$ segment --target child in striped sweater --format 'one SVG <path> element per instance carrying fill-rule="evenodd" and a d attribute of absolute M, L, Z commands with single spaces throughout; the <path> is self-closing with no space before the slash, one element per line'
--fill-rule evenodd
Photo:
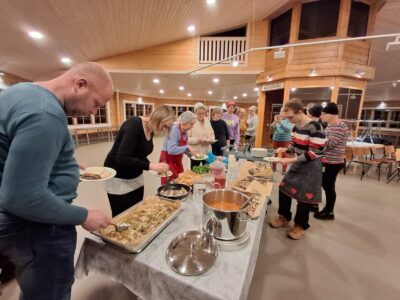
<path fill-rule="evenodd" d="M 297 240 L 304 237 L 306 229 L 310 227 L 308 223 L 310 210 L 312 206 L 321 202 L 322 168 L 322 164 L 320 160 L 325 146 L 325 137 L 323 131 L 322 126 L 305 115 L 303 109 L 303 103 L 298 99 L 293 99 L 285 103 L 283 109 L 283 113 L 288 120 L 295 125 L 292 132 L 292 140 L 291 145 L 287 148 L 277 148 L 276 153 L 284 152 L 297 154 L 295 157 L 282 159 L 282 164 L 292 164 L 289 170 L 282 180 L 279 187 L 279 205 L 278 216 L 269 222 L 272 228 L 279 228 L 288 226 L 292 216 L 291 209 L 292 198 L 298 201 L 296 213 L 294 220 L 294 225 L 288 233 L 289 238 Z"/>

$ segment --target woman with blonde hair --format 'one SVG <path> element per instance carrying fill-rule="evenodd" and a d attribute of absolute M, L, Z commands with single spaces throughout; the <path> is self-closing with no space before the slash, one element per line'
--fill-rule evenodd
<path fill-rule="evenodd" d="M 104 186 L 111 206 L 112 216 L 117 215 L 134 205 L 143 199 L 144 191 L 143 170 L 153 170 L 157 172 L 166 172 L 170 169 L 167 163 L 150 162 L 146 157 L 152 153 L 154 147 L 153 142 L 153 136 L 163 134 L 169 131 L 175 119 L 175 113 L 171 107 L 162 104 L 148 116 L 141 117 L 137 116 L 127 119 L 121 126 L 112 148 L 106 158 L 104 165 L 114 169 L 118 172 L 115 177 L 105 182 Z"/>

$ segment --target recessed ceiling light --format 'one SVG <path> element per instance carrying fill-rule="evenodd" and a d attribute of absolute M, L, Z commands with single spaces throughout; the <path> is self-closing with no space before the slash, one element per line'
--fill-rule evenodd
<path fill-rule="evenodd" d="M 179 86 L 179 90 L 183 91 L 184 89 L 184 87 L 183 86 Z"/>
<path fill-rule="evenodd" d="M 294 92 L 298 89 L 296 87 L 292 87 L 291 90 L 293 92 Z"/>
<path fill-rule="evenodd" d="M 272 76 L 268 75 L 267 74 L 266 78 L 268 82 L 272 81 L 273 80 Z"/>
<path fill-rule="evenodd" d="M 330 89 L 333 90 L 334 90 L 334 86 L 331 86 Z"/>
<path fill-rule="evenodd" d="M 392 86 L 395 87 L 397 87 L 398 82 L 397 84 L 397 82 L 392 82 Z"/>
<path fill-rule="evenodd" d="M 213 82 L 215 83 L 219 83 L 220 79 L 219 81 L 219 78 L 213 78 Z"/>
<path fill-rule="evenodd" d="M 142 97 L 139 97 L 138 100 L 139 103 L 142 103 Z"/>
<path fill-rule="evenodd" d="M 187 96 L 190 97 L 193 95 L 191 93 L 187 93 Z"/>
<path fill-rule="evenodd" d="M 160 80 L 158 78 L 154 78 L 156 79 L 153 79 L 153 83 L 158 84 L 160 83 Z"/>
<path fill-rule="evenodd" d="M 164 94 L 164 90 L 162 89 L 160 90 L 159 91 L 160 94 Z"/>
<path fill-rule="evenodd" d="M 0 72 L 0 76 L 3 76 L 6 75 L 2 72 Z"/>
<path fill-rule="evenodd" d="M 192 33 L 195 32 L 196 29 L 194 25 L 189 25 L 187 28 L 188 31 Z"/>
<path fill-rule="evenodd" d="M 253 91 L 258 92 L 259 90 L 259 88 L 257 87 L 253 89 L 255 90 Z"/>
<path fill-rule="evenodd" d="M 243 93 L 242 95 L 243 97 L 247 97 L 247 93 Z"/>
<path fill-rule="evenodd" d="M 29 32 L 28 33 L 28 34 L 31 38 L 36 39 L 41 39 L 45 36 L 41 33 L 36 31 L 31 31 Z"/>
<path fill-rule="evenodd" d="M 68 57 L 63 57 L 60 59 L 62 63 L 67 64 L 69 64 L 73 61 Z"/>
<path fill-rule="evenodd" d="M 238 67 L 239 66 L 239 62 L 237 60 L 233 60 L 232 62 L 232 66 L 234 67 Z"/>
<path fill-rule="evenodd" d="M 212 5 L 216 3 L 216 0 L 207 0 L 207 3 L 208 5 Z"/>
<path fill-rule="evenodd" d="M 239 97 L 235 96 L 232 98 L 236 100 L 236 99 Z"/>
<path fill-rule="evenodd" d="M 208 94 L 211 95 L 214 93 L 210 90 L 209 92 L 208 90 Z"/>

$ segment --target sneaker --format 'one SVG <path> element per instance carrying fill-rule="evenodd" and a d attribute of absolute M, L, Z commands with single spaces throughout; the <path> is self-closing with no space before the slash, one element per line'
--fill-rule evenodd
<path fill-rule="evenodd" d="M 322 220 L 334 220 L 335 218 L 334 213 L 332 212 L 330 212 L 322 210 L 323 211 L 318 212 L 314 214 L 314 218 Z"/>
<path fill-rule="evenodd" d="M 295 224 L 290 230 L 287 235 L 287 237 L 294 240 L 298 240 L 304 237 L 305 235 L 305 230 L 299 225 Z"/>
<path fill-rule="evenodd" d="M 278 228 L 287 227 L 289 226 L 289 221 L 287 220 L 283 216 L 279 215 L 269 222 L 270 226 L 274 228 Z"/>

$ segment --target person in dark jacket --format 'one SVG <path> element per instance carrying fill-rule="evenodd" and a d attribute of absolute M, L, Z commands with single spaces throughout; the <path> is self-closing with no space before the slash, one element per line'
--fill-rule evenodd
<path fill-rule="evenodd" d="M 212 146 L 212 153 L 217 156 L 222 156 L 223 152 L 222 148 L 226 147 L 226 149 L 228 149 L 230 144 L 229 137 L 229 130 L 227 125 L 225 121 L 223 119 L 222 121 L 222 116 L 223 112 L 221 107 L 215 107 L 212 113 L 212 116 L 211 125 L 214 131 L 216 141 Z"/>
<path fill-rule="evenodd" d="M 150 162 L 146 157 L 152 153 L 154 147 L 153 142 L 153 136 L 169 131 L 175 119 L 175 113 L 171 107 L 163 105 L 159 107 L 147 117 L 140 117 L 136 116 L 127 120 L 122 124 L 112 148 L 105 159 L 104 166 L 115 169 L 117 173 L 115 177 L 105 182 L 104 186 L 107 193 L 111 208 L 113 217 L 124 211 L 139 202 L 143 199 L 144 191 L 143 170 L 153 170 L 157 172 L 168 172 L 169 167 L 166 163 Z"/>

